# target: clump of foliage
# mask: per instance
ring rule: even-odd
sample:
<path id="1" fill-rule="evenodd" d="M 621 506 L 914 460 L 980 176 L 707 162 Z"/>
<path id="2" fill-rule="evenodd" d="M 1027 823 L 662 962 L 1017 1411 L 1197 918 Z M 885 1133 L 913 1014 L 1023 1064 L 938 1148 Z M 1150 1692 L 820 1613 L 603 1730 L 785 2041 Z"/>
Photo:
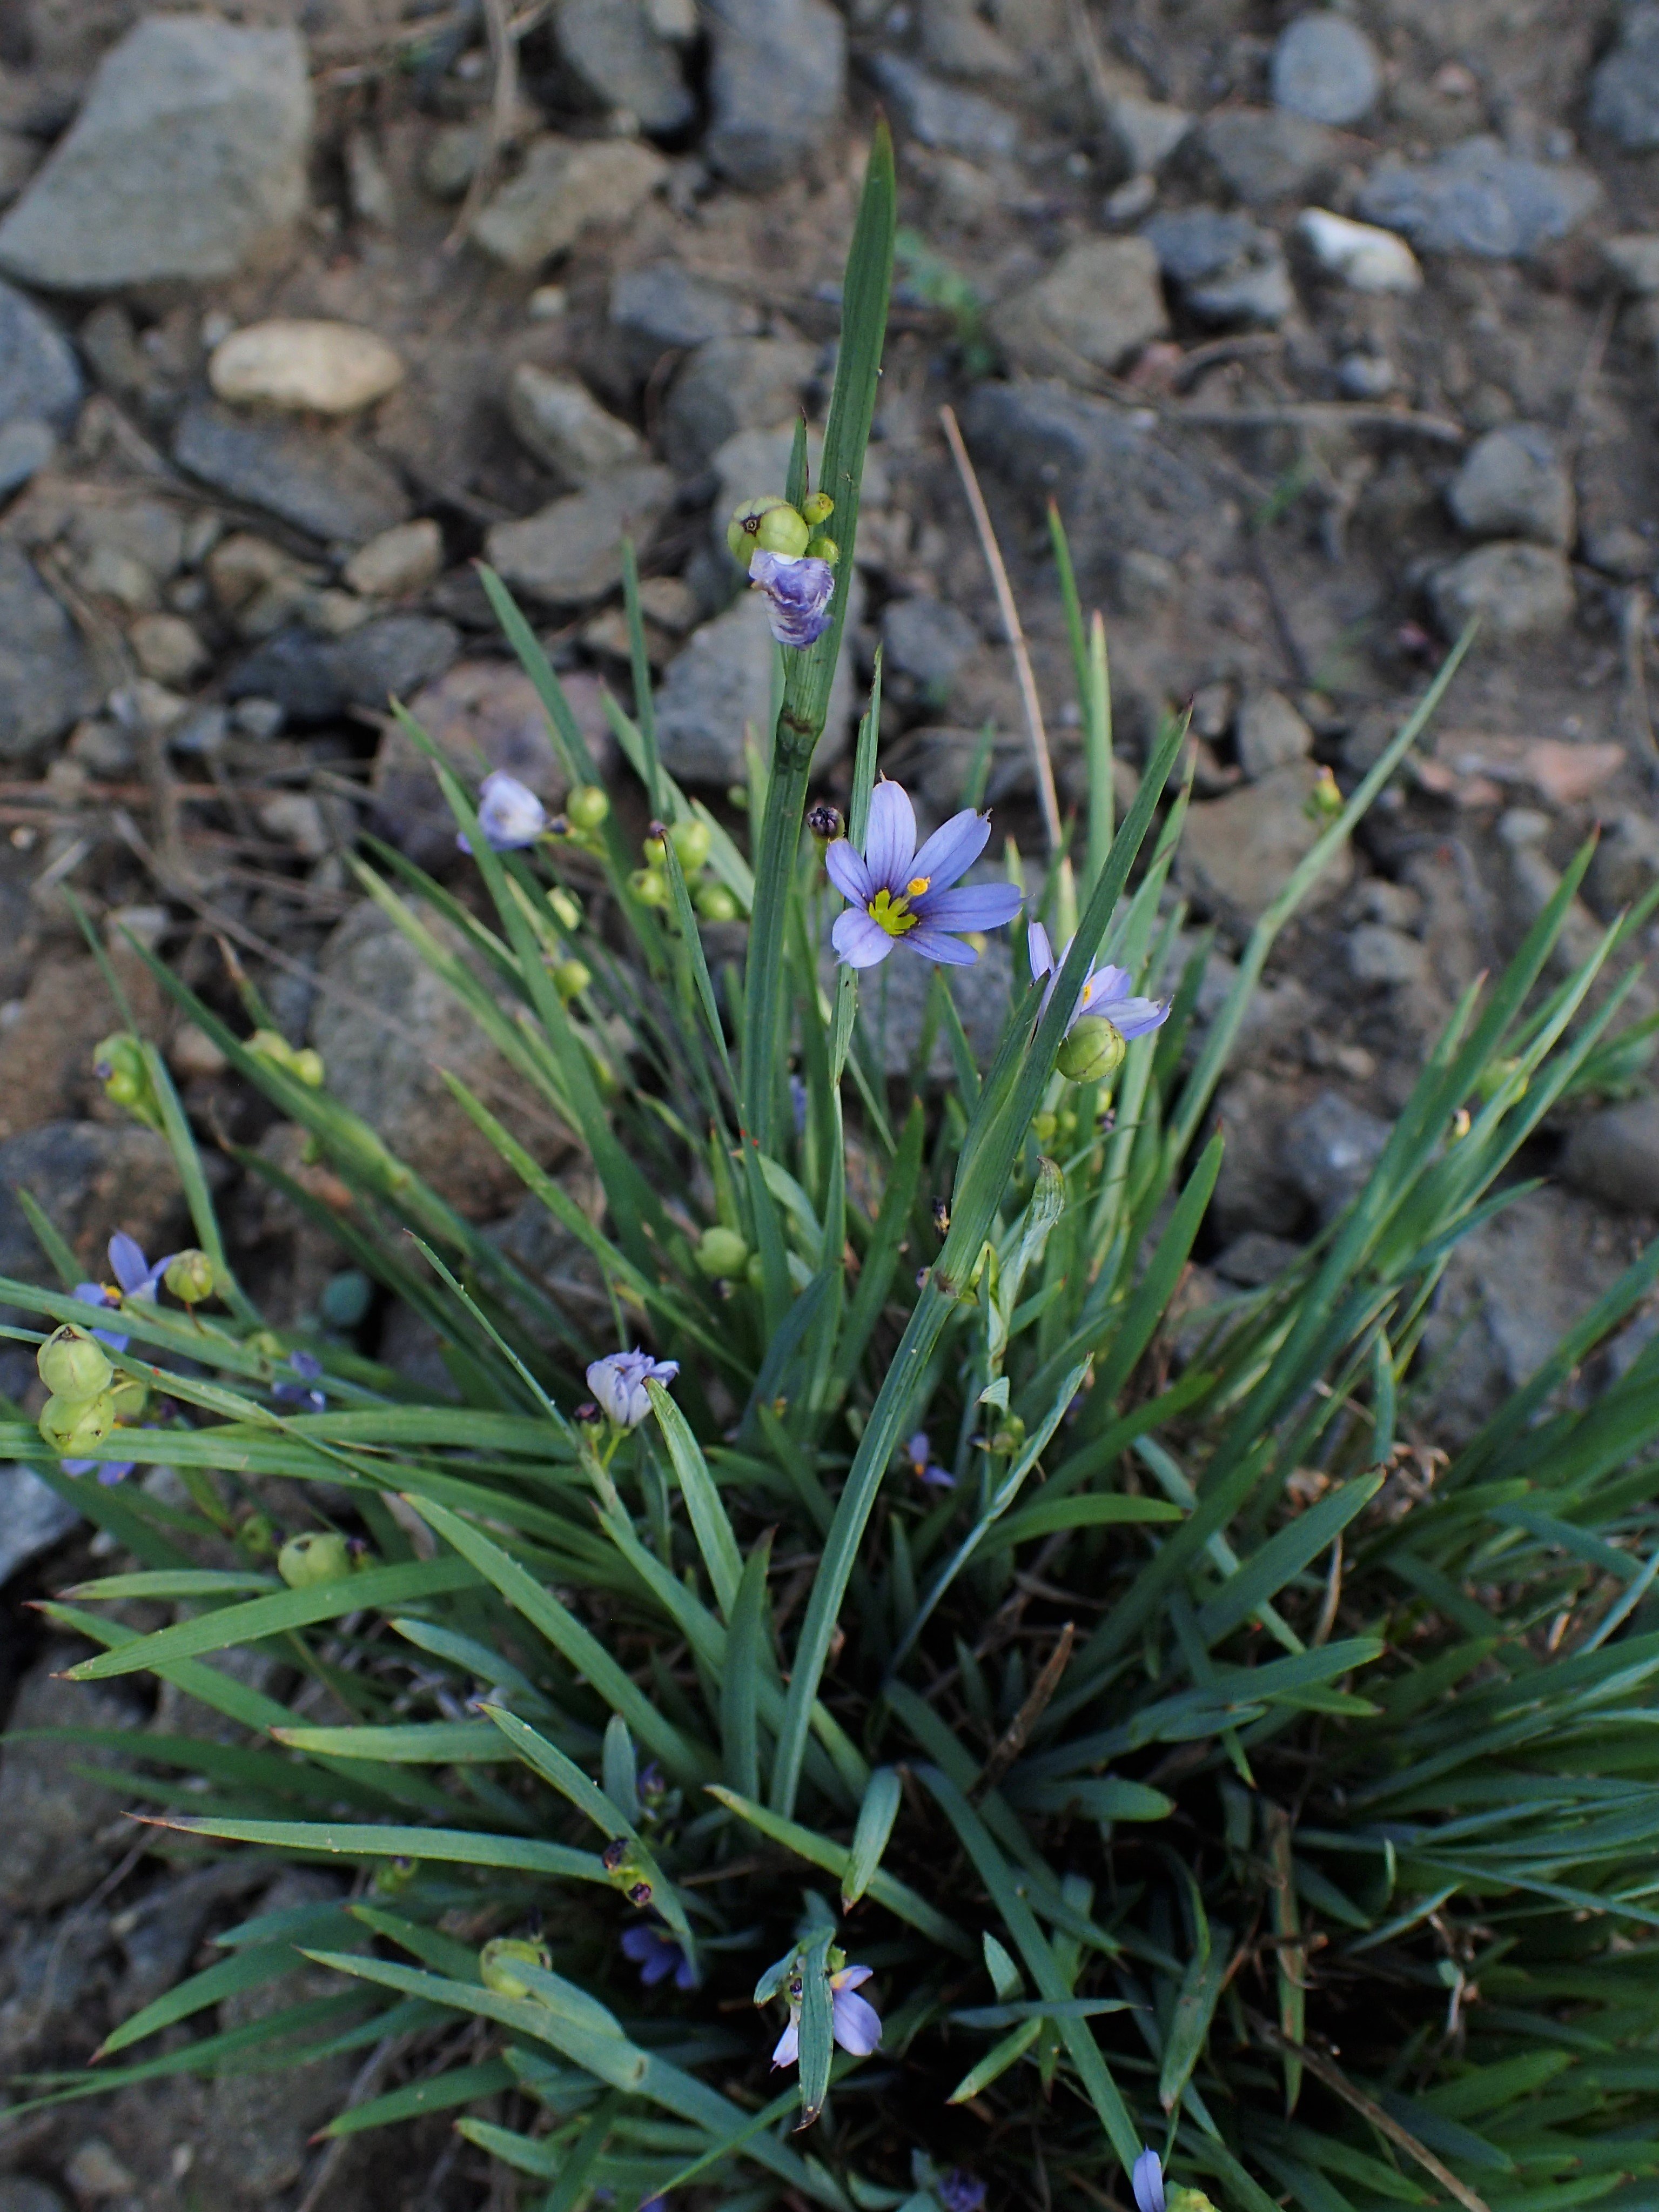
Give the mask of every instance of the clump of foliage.
<path id="1" fill-rule="evenodd" d="M 661 768 L 635 594 L 636 714 L 611 720 L 656 830 L 642 860 L 526 622 L 487 578 L 580 796 L 560 830 L 480 811 L 434 754 L 489 902 L 479 913 L 387 849 L 362 880 L 594 1164 L 605 1198 L 596 1222 L 462 1084 L 454 1096 L 591 1262 L 610 1311 L 570 1310 L 448 1206 L 271 1039 L 257 1003 L 246 1040 L 164 972 L 173 996 L 311 1141 L 351 1202 L 328 1211 L 266 1160 L 249 1159 L 440 1334 L 454 1389 L 442 1398 L 332 1342 L 270 1334 L 232 1273 L 190 1131 L 160 1056 L 132 1042 L 123 1079 L 175 1147 L 201 1249 L 162 1286 L 140 1254 L 97 1358 L 50 1352 L 77 1475 L 18 1417 L 0 1434 L 138 1562 L 46 1608 L 100 1648 L 80 1678 L 147 1672 L 225 1717 L 234 1741 L 124 1733 L 125 1784 L 169 1836 L 354 1871 L 341 1900 L 228 1929 L 222 1959 L 123 2024 L 91 2079 L 34 2084 L 37 2102 L 192 2070 L 379 2050 L 379 2091 L 333 2122 L 337 2136 L 440 2110 L 562 2212 L 687 2191 L 692 2203 L 854 2208 L 1121 2204 L 1147 2144 L 1188 2203 L 1352 2212 L 1454 2199 L 1472 2212 L 1649 2203 L 1659 2173 L 1656 1460 L 1659 1345 L 1649 1341 L 1587 1409 L 1565 1410 L 1564 1385 L 1659 1280 L 1650 1251 L 1474 1440 L 1447 1459 L 1413 1419 L 1419 1340 L 1455 1243 L 1515 1197 L 1516 1156 L 1554 1108 L 1611 1065 L 1622 986 L 1589 996 L 1639 915 L 1564 979 L 1552 965 L 1582 857 L 1503 975 L 1471 990 L 1430 1057 L 1364 1188 L 1278 1280 L 1170 1324 L 1221 1159 L 1207 1109 L 1273 939 L 1433 710 L 1455 659 L 1258 925 L 1226 1005 L 1194 1032 L 1202 951 L 1176 973 L 1179 728 L 1162 734 L 1127 818 L 1115 824 L 1103 647 L 1066 583 L 1094 799 L 1075 857 L 1009 866 L 1026 895 L 1021 934 L 1071 943 L 1058 973 L 1015 983 L 1000 1046 L 981 1067 L 937 980 L 904 1078 L 889 1076 L 882 977 L 823 960 L 836 902 L 803 822 L 840 636 L 891 264 L 891 153 L 878 138 L 853 252 L 822 475 L 841 556 L 823 635 L 787 653 L 774 742 L 753 763 L 749 853 Z M 1103 957 L 1173 1008 L 1118 1048 L 1073 1030 L 1085 978 Z M 212 2006 L 291 1968 L 299 1952 L 337 1971 L 335 1994 L 221 2032 Z M 64 1293 L 0 1284 L 51 1331 L 91 1322 L 73 1257 L 42 1220 Z M 275 1655 L 310 1717 L 211 1660 L 250 1647 Z M 877 769 L 874 699 L 855 755 L 849 843 L 864 850 Z M 188 1503 L 90 1474 L 161 1464 L 177 1469 Z M 703 921 L 747 915 L 746 958 L 711 963 Z M 173 1623 L 141 1634 L 108 1610 L 131 1599 L 173 1605 Z M 789 504 L 810 503 L 799 442 Z"/>

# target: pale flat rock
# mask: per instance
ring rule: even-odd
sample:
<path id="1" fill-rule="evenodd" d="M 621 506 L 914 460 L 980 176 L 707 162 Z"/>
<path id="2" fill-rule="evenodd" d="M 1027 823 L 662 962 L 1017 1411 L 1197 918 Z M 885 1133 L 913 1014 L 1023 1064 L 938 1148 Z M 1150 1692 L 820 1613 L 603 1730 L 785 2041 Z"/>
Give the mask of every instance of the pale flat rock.
<path id="1" fill-rule="evenodd" d="M 650 147 L 632 140 L 572 141 L 547 135 L 532 142 L 519 173 L 498 189 L 473 224 L 472 235 L 481 248 L 505 266 L 527 274 L 568 247 L 591 226 L 625 222 L 667 173 L 667 161 Z"/>
<path id="2" fill-rule="evenodd" d="M 1319 775 L 1310 760 L 1281 767 L 1222 798 L 1192 806 L 1176 866 L 1183 887 L 1234 925 L 1250 926 L 1258 921 L 1322 834 L 1323 826 L 1310 819 L 1304 807 Z M 1352 854 L 1346 844 L 1339 847 L 1315 883 L 1304 910 L 1323 904 L 1346 887 L 1354 871 Z"/>
<path id="3" fill-rule="evenodd" d="M 350 590 L 369 599 L 398 598 L 422 589 L 435 577 L 442 566 L 443 547 L 441 533 L 436 521 L 425 518 L 389 528 L 360 548 L 345 564 L 342 576 Z"/>
<path id="4" fill-rule="evenodd" d="M 493 526 L 486 539 L 486 558 L 512 587 L 551 605 L 581 605 L 600 597 L 621 580 L 623 538 L 641 544 L 649 538 L 673 499 L 676 481 L 667 469 L 650 465 L 619 471 L 605 482 L 556 501 L 528 519 Z"/>
<path id="5" fill-rule="evenodd" d="M 1393 231 L 1348 219 L 1325 209 L 1308 208 L 1299 216 L 1297 228 L 1320 268 L 1357 291 L 1376 295 L 1409 295 L 1421 289 L 1424 276 L 1416 256 L 1406 240 Z"/>
<path id="6" fill-rule="evenodd" d="M 215 349 L 209 362 L 209 381 L 216 396 L 226 402 L 340 416 L 355 413 L 388 395 L 403 380 L 405 367 L 396 350 L 375 332 L 349 324 L 323 320 L 275 319 L 236 330 Z"/>
<path id="7" fill-rule="evenodd" d="M 1170 324 L 1160 284 L 1158 255 L 1146 238 L 1085 240 L 1071 247 L 1043 277 L 998 305 L 992 318 L 993 332 L 1013 360 L 1032 374 L 1065 374 L 1079 361 L 1105 371 L 1115 371 L 1153 338 L 1165 334 Z"/>
<path id="8" fill-rule="evenodd" d="M 573 489 L 650 459 L 644 441 L 632 426 L 607 411 L 580 380 L 555 374 L 527 362 L 514 368 L 508 386 L 507 416 L 523 444 Z"/>

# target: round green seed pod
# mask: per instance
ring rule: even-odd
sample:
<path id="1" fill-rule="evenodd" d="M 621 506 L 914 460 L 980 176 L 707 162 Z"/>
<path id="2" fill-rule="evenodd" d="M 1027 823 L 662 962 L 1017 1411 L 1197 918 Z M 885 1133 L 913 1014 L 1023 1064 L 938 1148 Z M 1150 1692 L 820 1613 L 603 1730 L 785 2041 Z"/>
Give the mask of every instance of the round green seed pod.
<path id="1" fill-rule="evenodd" d="M 1121 1062 L 1126 1050 L 1125 1041 L 1114 1025 L 1102 1016 L 1086 1016 L 1078 1021 L 1061 1046 L 1055 1062 L 1061 1074 L 1070 1080 L 1081 1083 L 1100 1082 L 1111 1075 Z"/>
<path id="2" fill-rule="evenodd" d="M 629 878 L 630 887 L 643 904 L 659 908 L 666 908 L 672 901 L 666 878 L 654 868 L 644 867 L 633 872 Z"/>
<path id="3" fill-rule="evenodd" d="M 688 874 L 702 868 L 708 861 L 712 846 L 712 834 L 708 824 L 694 817 L 677 822 L 670 830 L 670 839 L 683 868 Z"/>
<path id="4" fill-rule="evenodd" d="M 733 559 L 745 570 L 760 542 L 758 534 L 765 516 L 771 511 L 787 507 L 787 503 L 779 495 L 762 495 L 744 500 L 733 510 L 726 528 L 726 541 Z"/>
<path id="5" fill-rule="evenodd" d="M 838 563 L 840 557 L 840 547 L 834 538 L 823 533 L 816 533 L 809 540 L 805 550 L 808 556 L 823 560 L 833 567 Z"/>
<path id="6" fill-rule="evenodd" d="M 736 1231 L 719 1224 L 708 1228 L 701 1237 L 696 1255 L 697 1268 L 708 1279 L 729 1280 L 741 1277 L 747 1265 L 750 1254 L 745 1241 Z"/>
<path id="7" fill-rule="evenodd" d="M 270 1558 L 276 1549 L 275 1528 L 268 1516 L 257 1512 L 248 1516 L 236 1531 L 236 1540 L 241 1548 L 253 1558 Z"/>
<path id="8" fill-rule="evenodd" d="M 605 822 L 611 813 L 611 802 L 607 793 L 597 785 L 577 786 L 569 793 L 565 806 L 566 818 L 574 828 L 585 831 L 596 830 Z"/>
<path id="9" fill-rule="evenodd" d="M 836 503 L 833 498 L 826 493 L 820 491 L 811 495 L 803 502 L 800 511 L 808 526 L 816 531 L 824 523 L 834 512 Z"/>
<path id="10" fill-rule="evenodd" d="M 191 1248 L 176 1255 L 164 1273 L 163 1281 L 167 1290 L 189 1307 L 211 1297 L 215 1290 L 215 1274 L 212 1261 L 204 1251 Z"/>
<path id="11" fill-rule="evenodd" d="M 116 1425 L 116 1407 L 112 1395 L 106 1394 L 81 1400 L 70 1400 L 56 1396 L 49 1398 L 37 1419 L 41 1437 L 55 1453 L 66 1456 L 76 1455 L 106 1440 Z"/>
<path id="12" fill-rule="evenodd" d="M 531 1996 L 530 1985 L 514 1970 L 514 1962 L 526 1963 L 545 1970 L 550 1967 L 550 1954 L 545 1944 L 520 1938 L 495 1938 L 486 1943 L 479 1954 L 479 1974 L 485 1986 L 495 1993 L 511 1998 L 523 1998 Z"/>
<path id="13" fill-rule="evenodd" d="M 53 1332 L 37 1352 L 37 1370 L 53 1397 L 75 1404 L 97 1398 L 108 1389 L 114 1370 L 100 1346 L 88 1334 L 68 1323 Z"/>
<path id="14" fill-rule="evenodd" d="M 787 557 L 799 557 L 805 552 L 811 533 L 797 509 L 781 501 L 762 515 L 754 539 L 755 548 Z"/>
<path id="15" fill-rule="evenodd" d="M 134 1423 L 140 1419 L 147 1406 L 149 1394 L 148 1385 L 139 1378 L 118 1373 L 113 1377 L 109 1392 L 118 1422 Z"/>
<path id="16" fill-rule="evenodd" d="M 322 1089 L 325 1078 L 325 1065 L 321 1056 L 314 1048 L 307 1047 L 293 1053 L 291 1059 L 292 1072 L 303 1085 L 312 1089 Z"/>
<path id="17" fill-rule="evenodd" d="M 351 1570 L 351 1554 L 345 1537 L 335 1531 L 310 1531 L 293 1536 L 283 1545 L 277 1557 L 277 1571 L 289 1588 L 304 1589 L 344 1579 Z"/>
<path id="18" fill-rule="evenodd" d="M 738 901 L 728 887 L 721 883 L 706 883 L 699 885 L 693 895 L 696 909 L 702 919 L 712 923 L 732 922 L 740 918 L 741 910 Z"/>
<path id="19" fill-rule="evenodd" d="M 557 964 L 553 970 L 553 980 L 562 999 L 568 1000 L 578 996 L 590 987 L 592 981 L 592 972 L 585 963 L 572 957 Z"/>
<path id="20" fill-rule="evenodd" d="M 565 930 L 574 931 L 579 927 L 583 919 L 583 908 L 575 896 L 562 885 L 555 885 L 547 893 L 548 904 Z"/>

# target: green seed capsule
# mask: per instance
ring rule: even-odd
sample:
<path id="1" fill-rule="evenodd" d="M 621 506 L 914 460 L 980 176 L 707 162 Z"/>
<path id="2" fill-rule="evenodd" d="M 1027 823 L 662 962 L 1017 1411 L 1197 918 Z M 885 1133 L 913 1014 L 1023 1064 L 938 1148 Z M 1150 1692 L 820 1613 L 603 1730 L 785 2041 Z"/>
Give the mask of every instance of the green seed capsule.
<path id="1" fill-rule="evenodd" d="M 564 811 L 568 820 L 573 827 L 586 831 L 594 831 L 605 822 L 611 813 L 611 802 L 607 793 L 599 786 L 585 785 L 574 787 L 568 795 Z"/>
<path id="2" fill-rule="evenodd" d="M 325 1078 L 325 1063 L 316 1049 L 307 1047 L 293 1054 L 291 1060 L 292 1072 L 303 1085 L 312 1089 L 322 1089 Z"/>
<path id="3" fill-rule="evenodd" d="M 113 1404 L 118 1422 L 133 1423 L 140 1419 L 147 1406 L 149 1394 L 148 1385 L 137 1377 L 117 1374 L 113 1379 L 108 1394 Z"/>
<path id="4" fill-rule="evenodd" d="M 214 1296 L 215 1275 L 212 1261 L 204 1251 L 191 1248 L 174 1256 L 162 1278 L 167 1289 L 189 1307 Z"/>
<path id="5" fill-rule="evenodd" d="M 573 957 L 558 963 L 553 970 L 553 980 L 562 999 L 570 1000 L 589 988 L 592 980 L 592 973 L 586 964 L 579 959 Z"/>
<path id="6" fill-rule="evenodd" d="M 78 1455 L 106 1440 L 116 1425 L 116 1407 L 112 1395 L 106 1394 L 82 1400 L 68 1400 L 56 1395 L 49 1399 L 38 1417 L 38 1425 L 42 1437 L 55 1453 L 67 1456 Z"/>
<path id="7" fill-rule="evenodd" d="M 269 1558 L 276 1549 L 275 1528 L 268 1516 L 255 1512 L 242 1522 L 236 1533 L 236 1540 L 240 1547 L 252 1558 Z"/>
<path id="8" fill-rule="evenodd" d="M 795 508 L 781 502 L 762 515 L 755 537 L 755 548 L 787 557 L 799 557 L 805 553 L 811 534 L 805 520 Z"/>
<path id="9" fill-rule="evenodd" d="M 37 1369 L 41 1379 L 56 1399 L 77 1403 L 97 1398 L 107 1390 L 114 1370 L 101 1347 L 91 1336 L 67 1323 L 54 1332 L 40 1347 L 37 1356 Z"/>
<path id="10" fill-rule="evenodd" d="M 693 895 L 696 909 L 702 919 L 712 923 L 726 923 L 740 919 L 741 908 L 736 896 L 726 885 L 718 883 L 706 883 L 699 885 Z"/>
<path id="11" fill-rule="evenodd" d="M 1056 1063 L 1060 1073 L 1070 1080 L 1081 1083 L 1098 1082 L 1111 1075 L 1121 1062 L 1126 1050 L 1125 1041 L 1114 1025 L 1102 1016 L 1087 1016 L 1078 1021 L 1060 1047 Z"/>
<path id="12" fill-rule="evenodd" d="M 725 1226 L 714 1225 L 703 1231 L 696 1255 L 698 1269 L 709 1279 L 729 1280 L 740 1277 L 746 1267 L 750 1253 L 744 1239 L 736 1231 Z"/>
<path id="13" fill-rule="evenodd" d="M 670 830 L 670 839 L 683 868 L 688 874 L 700 869 L 708 862 L 712 845 L 712 834 L 707 823 L 694 817 L 677 822 Z"/>
<path id="14" fill-rule="evenodd" d="M 836 502 L 833 498 L 826 493 L 820 491 L 811 495 L 803 502 L 800 511 L 804 519 L 811 527 L 816 530 L 834 513 Z"/>
<path id="15" fill-rule="evenodd" d="M 839 563 L 840 550 L 837 541 L 825 534 L 817 533 L 810 538 L 805 550 L 809 557 L 823 560 L 833 567 Z"/>
<path id="16" fill-rule="evenodd" d="M 292 1589 L 304 1589 L 344 1579 L 351 1570 L 350 1551 L 345 1537 L 334 1531 L 311 1531 L 291 1537 L 282 1547 L 277 1557 L 277 1571 L 283 1580 Z"/>
<path id="17" fill-rule="evenodd" d="M 733 559 L 746 571 L 752 555 L 760 544 L 759 532 L 765 517 L 775 510 L 787 507 L 787 502 L 778 495 L 763 495 L 744 501 L 733 511 L 726 527 L 726 541 Z M 797 516 L 801 527 L 805 544 L 805 524 Z"/>
<path id="18" fill-rule="evenodd" d="M 659 908 L 666 908 L 672 901 L 667 878 L 655 869 L 646 867 L 633 872 L 629 878 L 630 887 L 643 904 Z"/>
<path id="19" fill-rule="evenodd" d="M 514 1962 L 526 1963 L 546 1970 L 550 1968 L 550 1953 L 544 1944 L 524 1939 L 496 1937 L 485 1944 L 479 1955 L 479 1974 L 485 1986 L 495 1993 L 511 1998 L 524 1998 L 532 1995 L 529 1984 L 513 1971 Z"/>
<path id="20" fill-rule="evenodd" d="M 565 929 L 574 931 L 579 927 L 583 919 L 583 908 L 576 896 L 562 886 L 556 885 L 548 890 L 547 898 L 550 908 Z"/>

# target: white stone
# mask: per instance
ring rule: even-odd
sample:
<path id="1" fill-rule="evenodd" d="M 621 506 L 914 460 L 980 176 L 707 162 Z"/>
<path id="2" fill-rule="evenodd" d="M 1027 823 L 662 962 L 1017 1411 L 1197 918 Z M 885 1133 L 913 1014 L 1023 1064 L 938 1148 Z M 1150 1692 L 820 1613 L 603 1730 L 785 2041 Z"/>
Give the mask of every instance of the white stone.
<path id="1" fill-rule="evenodd" d="M 209 380 L 217 398 L 234 404 L 263 404 L 287 410 L 343 415 L 353 413 L 385 397 L 403 380 L 404 364 L 392 347 L 375 333 L 351 325 L 332 321 L 275 319 L 237 330 L 215 349 L 209 365 Z"/>
<path id="2" fill-rule="evenodd" d="M 342 575 L 351 591 L 368 599 L 400 597 L 424 587 L 437 575 L 442 563 L 443 546 L 439 526 L 431 519 L 422 519 L 387 530 L 362 546 L 346 563 Z"/>
<path id="3" fill-rule="evenodd" d="M 1410 294 L 1420 289 L 1424 276 L 1414 252 L 1403 239 L 1389 230 L 1350 220 L 1324 209 L 1308 208 L 1299 216 L 1297 228 L 1320 267 L 1358 291 L 1373 294 Z"/>

